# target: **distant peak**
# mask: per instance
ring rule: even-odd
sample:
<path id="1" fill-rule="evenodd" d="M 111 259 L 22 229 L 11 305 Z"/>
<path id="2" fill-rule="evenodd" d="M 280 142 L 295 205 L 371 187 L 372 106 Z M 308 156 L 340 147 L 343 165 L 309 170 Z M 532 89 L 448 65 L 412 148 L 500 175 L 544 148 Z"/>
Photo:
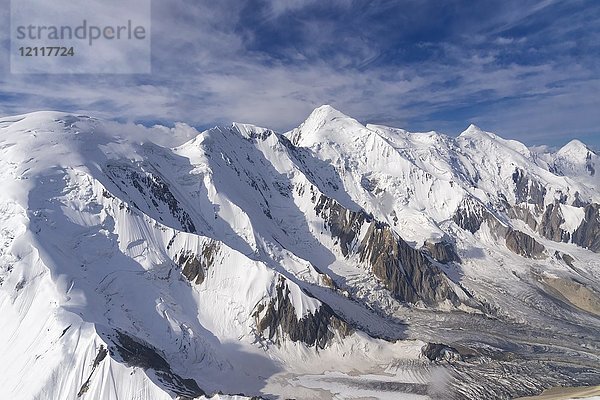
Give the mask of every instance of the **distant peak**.
<path id="1" fill-rule="evenodd" d="M 482 130 L 479 126 L 476 125 L 471 123 L 466 130 L 461 133 L 460 136 L 468 136 L 475 135 L 479 134 L 486 133 L 486 132 Z"/>
<path id="2" fill-rule="evenodd" d="M 581 153 L 582 155 L 586 155 L 589 150 L 589 148 L 582 142 L 579 140 L 575 139 L 573 140 L 572 140 L 564 146 L 558 151 L 558 154 L 572 154 Z"/>
<path id="3" fill-rule="evenodd" d="M 239 123 L 235 122 L 231 124 L 231 129 L 235 132 L 239 133 L 242 136 L 246 138 L 264 138 L 269 136 L 272 132 L 270 129 L 257 126 L 252 124 L 244 123 Z"/>
<path id="4" fill-rule="evenodd" d="M 338 110 L 331 106 L 326 104 L 316 108 L 313 110 L 307 119 L 307 121 L 312 120 L 317 120 L 321 121 L 326 120 L 331 120 L 337 118 L 350 118 L 350 117 Z"/>
<path id="5" fill-rule="evenodd" d="M 292 142 L 296 145 L 305 145 L 317 142 L 324 138 L 323 135 L 328 136 L 325 132 L 329 132 L 344 131 L 348 132 L 362 129 L 366 131 L 366 128 L 356 120 L 336 109 L 330 105 L 323 105 L 313 110 L 306 120 L 297 128 L 289 132 L 289 136 Z"/>

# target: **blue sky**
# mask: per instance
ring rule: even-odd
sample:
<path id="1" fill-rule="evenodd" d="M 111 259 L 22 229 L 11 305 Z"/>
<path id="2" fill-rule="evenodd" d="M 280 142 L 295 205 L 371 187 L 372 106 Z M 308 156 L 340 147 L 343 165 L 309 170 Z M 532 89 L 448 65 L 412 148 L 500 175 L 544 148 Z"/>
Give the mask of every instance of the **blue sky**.
<path id="1" fill-rule="evenodd" d="M 304 0 L 156 0 L 152 5 L 152 75 L 14 75 L 9 72 L 8 57 L 4 57 L 0 69 L 0 114 L 13 114 L 42 109 L 57 109 L 123 120 L 167 123 L 182 121 L 200 128 L 237 121 L 252 123 L 284 131 L 298 125 L 314 107 L 328 103 L 363 122 L 386 124 L 414 131 L 435 130 L 455 136 L 472 123 L 507 138 L 514 138 L 532 144 L 562 145 L 575 137 L 600 149 L 600 2 L 579 0 L 561 1 L 487 1 L 419 0 L 404 1 Z M 3 10 L 2 26 L 8 26 L 10 14 Z M 8 31 L 1 40 L 5 49 L 9 47 Z"/>

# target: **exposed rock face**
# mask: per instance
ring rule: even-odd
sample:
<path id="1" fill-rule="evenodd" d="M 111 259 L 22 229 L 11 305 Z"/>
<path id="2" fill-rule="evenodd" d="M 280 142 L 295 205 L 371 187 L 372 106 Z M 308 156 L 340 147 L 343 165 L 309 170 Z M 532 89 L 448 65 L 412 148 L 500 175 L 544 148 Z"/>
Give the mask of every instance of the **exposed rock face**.
<path id="1" fill-rule="evenodd" d="M 421 349 L 422 355 L 426 357 L 431 361 L 435 361 L 438 362 L 442 361 L 451 362 L 463 361 L 463 357 L 461 355 L 458 350 L 449 346 L 442 344 L 433 343 L 429 343 Z"/>
<path id="2" fill-rule="evenodd" d="M 218 252 L 219 246 L 217 242 L 212 241 L 205 244 L 204 243 L 201 255 L 197 255 L 189 251 L 183 252 L 174 258 L 176 262 L 182 269 L 183 274 L 189 281 L 198 285 L 203 283 L 206 275 L 206 271 L 212 266 L 215 254 Z"/>
<path id="3" fill-rule="evenodd" d="M 543 208 L 545 196 L 547 192 L 545 188 L 540 182 L 530 179 L 523 170 L 517 168 L 513 174 L 513 181 L 515 184 L 515 197 L 517 203 L 527 203 L 537 205 L 535 206 L 541 210 Z"/>
<path id="4" fill-rule="evenodd" d="M 542 276 L 540 281 L 549 293 L 562 301 L 574 306 L 589 313 L 600 316 L 600 294 L 591 287 L 585 285 L 570 278 L 547 276 Z"/>
<path id="5" fill-rule="evenodd" d="M 557 251 L 555 251 L 554 255 L 555 259 L 564 261 L 569 267 L 574 268 L 575 268 L 574 263 L 575 260 L 571 255 Z"/>
<path id="6" fill-rule="evenodd" d="M 387 225 L 379 222 L 372 222 L 359 248 L 359 255 L 361 262 L 367 262 L 372 268 L 373 272 L 386 286 L 393 296 L 402 301 L 413 303 L 421 301 L 429 305 L 435 305 L 449 299 L 455 306 L 460 304 L 458 297 L 449 284 L 446 275 L 438 268 L 420 251 L 413 248 L 402 239 L 397 237 Z"/>
<path id="7" fill-rule="evenodd" d="M 575 195 L 575 199 L 572 204 L 572 206 L 580 208 L 584 208 L 588 206 L 590 203 L 590 202 L 583 200 L 579 192 L 576 192 Z"/>
<path id="8" fill-rule="evenodd" d="M 596 171 L 595 168 L 592 158 L 592 153 L 590 152 L 589 151 L 586 157 L 586 169 L 590 174 L 591 176 L 595 176 Z"/>
<path id="9" fill-rule="evenodd" d="M 574 268 L 574 263 L 575 259 L 570 255 L 568 254 L 562 254 L 562 258 L 564 262 L 572 268 Z"/>
<path id="10" fill-rule="evenodd" d="M 580 225 L 572 235 L 560 228 L 565 221 L 558 202 L 548 205 L 544 214 L 538 231 L 545 237 L 551 240 L 560 242 L 573 243 L 596 252 L 600 252 L 600 204 L 593 204 L 581 203 L 578 205 L 585 208 L 585 215 Z M 576 202 L 580 198 L 576 196 Z"/>
<path id="11" fill-rule="evenodd" d="M 362 211 L 356 212 L 350 211 L 334 200 L 324 195 L 321 195 L 315 207 L 315 211 L 327 222 L 331 235 L 339 239 L 339 245 L 343 255 L 348 256 L 362 226 L 366 222 L 370 222 L 372 218 Z"/>
<path id="12" fill-rule="evenodd" d="M 595 252 L 600 252 L 600 204 L 595 203 L 588 205 L 585 209 L 585 217 L 581 224 L 573 234 L 573 243 L 575 243 L 582 247 L 589 249 Z"/>
<path id="13" fill-rule="evenodd" d="M 256 320 L 257 332 L 262 336 L 268 329 L 267 338 L 276 342 L 280 340 L 283 333 L 294 342 L 302 342 L 310 346 L 316 346 L 322 349 L 326 347 L 337 331 L 343 338 L 352 332 L 348 324 L 339 318 L 330 307 L 324 304 L 313 314 L 308 314 L 300 319 L 297 318 L 295 309 L 290 298 L 290 291 L 287 286 L 285 278 L 281 277 L 276 288 L 276 296 L 268 304 L 260 303 L 256 306 L 256 310 L 253 315 Z"/>
<path id="14" fill-rule="evenodd" d="M 510 218 L 518 219 L 525 222 L 532 230 L 537 231 L 538 227 L 538 222 L 533 214 L 526 206 L 522 205 L 515 205 L 517 206 L 507 208 L 508 214 Z"/>
<path id="15" fill-rule="evenodd" d="M 89 389 L 90 383 L 93 375 L 95 371 L 102 361 L 107 357 L 108 351 L 103 345 L 101 345 L 92 365 L 92 369 L 88 378 L 82 385 L 77 395 L 78 398 L 84 395 Z"/>
<path id="16" fill-rule="evenodd" d="M 157 349 L 141 340 L 117 329 L 115 337 L 110 337 L 113 343 L 111 347 L 111 353 L 117 353 L 127 365 L 141 368 L 145 370 L 150 369 L 154 371 L 157 378 L 169 389 L 178 396 L 192 398 L 200 397 L 205 394 L 193 379 L 186 379 L 174 373 L 168 363 L 159 353 Z"/>
<path id="17" fill-rule="evenodd" d="M 535 239 L 521 231 L 510 229 L 506 237 L 506 246 L 515 253 L 528 258 L 543 258 L 544 256 L 545 247 L 536 241 Z"/>
<path id="18" fill-rule="evenodd" d="M 448 264 L 446 263 L 455 262 L 460 263 L 461 260 L 457 253 L 453 244 L 446 241 L 434 242 L 427 241 L 424 246 L 425 248 L 430 254 L 432 258 L 441 263 Z"/>
<path id="19" fill-rule="evenodd" d="M 158 175 L 148 172 L 140 172 L 130 167 L 116 166 L 107 167 L 108 176 L 118 187 L 122 188 L 122 184 L 126 184 L 125 179 L 130 183 L 126 185 L 135 187 L 140 193 L 144 199 L 150 200 L 149 207 L 159 208 L 159 203 L 165 204 L 168 208 L 171 214 L 181 225 L 182 230 L 189 233 L 197 233 L 196 228 L 190 216 L 180 204 L 169 188 L 169 185 Z M 134 208 L 139 208 L 139 205 L 133 203 Z"/>
<path id="20" fill-rule="evenodd" d="M 489 219 L 489 213 L 483 205 L 471 199 L 465 199 L 454 214 L 453 221 L 460 227 L 465 230 L 467 230 L 474 234 L 479 230 L 483 222 L 487 219 Z"/>
<path id="21" fill-rule="evenodd" d="M 482 205 L 470 201 L 460 206 L 452 219 L 461 227 L 474 233 L 478 231 L 485 220 L 487 223 L 492 233 L 498 238 L 504 238 L 507 247 L 516 254 L 529 258 L 544 258 L 545 247 L 530 236 L 523 232 L 514 229 L 505 225 Z"/>
<path id="22" fill-rule="evenodd" d="M 347 257 L 353 252 L 358 253 L 360 261 L 367 264 L 372 270 L 375 276 L 382 281 L 395 298 L 401 301 L 412 303 L 421 301 L 429 305 L 436 305 L 446 300 L 450 300 L 455 306 L 460 304 L 458 297 L 451 287 L 445 274 L 430 261 L 427 254 L 423 251 L 414 249 L 395 234 L 387 224 L 376 221 L 368 214 L 363 211 L 350 211 L 333 199 L 322 195 L 316 203 L 315 210 L 322 217 L 329 228 L 333 237 L 339 239 L 338 243 L 343 255 Z M 453 250 L 440 244 L 434 251 L 444 260 L 458 259 Z M 359 244 L 358 237 L 364 224 L 368 224 L 367 233 Z"/>
<path id="23" fill-rule="evenodd" d="M 560 227 L 565 221 L 561 211 L 559 203 L 555 202 L 547 206 L 542 218 L 542 222 L 540 226 L 540 233 L 545 237 L 551 240 L 559 242 L 569 242 L 571 237 L 569 233 L 560 228 Z"/>

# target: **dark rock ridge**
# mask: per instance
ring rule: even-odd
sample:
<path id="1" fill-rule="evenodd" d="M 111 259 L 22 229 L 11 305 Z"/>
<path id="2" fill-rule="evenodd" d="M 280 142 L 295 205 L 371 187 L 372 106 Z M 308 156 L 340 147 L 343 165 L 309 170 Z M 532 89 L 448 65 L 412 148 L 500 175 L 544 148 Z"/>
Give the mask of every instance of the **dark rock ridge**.
<path id="1" fill-rule="evenodd" d="M 372 216 L 363 211 L 350 211 L 333 199 L 321 194 L 316 203 L 315 210 L 317 214 L 323 218 L 332 236 L 338 240 L 338 244 L 343 255 L 347 257 L 353 254 L 358 254 L 361 263 L 366 263 L 372 270 L 374 275 L 383 282 L 386 287 L 396 299 L 413 304 L 421 301 L 428 305 L 436 305 L 446 300 L 450 300 L 453 304 L 458 306 L 461 302 L 453 290 L 446 275 L 431 262 L 429 249 L 419 250 L 413 248 L 397 235 L 393 231 L 387 224 L 374 220 Z M 440 245 L 434 250 L 444 261 L 457 260 L 457 255 L 445 245 Z M 360 243 L 358 235 L 365 224 L 367 224 L 367 233 Z"/>
<path id="2" fill-rule="evenodd" d="M 545 247 L 538 242 L 532 237 L 520 231 L 512 229 L 509 229 L 505 239 L 506 239 L 506 246 L 515 253 L 528 258 L 543 258 L 544 256 Z"/>
<path id="3" fill-rule="evenodd" d="M 159 176 L 150 172 L 145 171 L 141 172 L 130 167 L 122 166 L 109 166 L 107 169 L 107 175 L 115 185 L 125 192 L 124 186 L 134 186 L 142 196 L 149 208 L 157 209 L 160 203 L 165 204 L 169 210 L 170 214 L 179 222 L 183 231 L 190 233 L 197 233 L 196 228 L 190 216 L 180 204 L 177 199 L 170 190 L 168 184 Z M 139 209 L 143 212 L 137 204 L 133 202 L 133 206 Z M 158 220 L 162 221 L 162 217 L 159 216 Z"/>
<path id="4" fill-rule="evenodd" d="M 257 304 L 253 317 L 255 318 L 258 333 L 265 339 L 265 331 L 268 331 L 266 338 L 277 343 L 282 339 L 281 334 L 285 334 L 291 340 L 295 342 L 302 342 L 310 346 L 315 346 L 322 349 L 326 347 L 337 331 L 343 338 L 353 332 L 349 325 L 335 314 L 331 308 L 323 303 L 319 309 L 313 314 L 309 313 L 300 319 L 297 318 L 295 309 L 290 298 L 290 292 L 285 278 L 280 277 L 276 287 L 276 295 L 267 304 L 261 303 Z"/>
<path id="5" fill-rule="evenodd" d="M 214 257 L 219 249 L 219 244 L 215 241 L 210 241 L 203 244 L 202 251 L 200 255 L 195 254 L 190 251 L 183 251 L 179 254 L 175 256 L 175 261 L 182 269 L 182 273 L 189 281 L 198 285 L 203 283 L 206 275 L 206 271 L 211 267 L 214 261 Z"/>
<path id="6" fill-rule="evenodd" d="M 77 395 L 78 398 L 84 395 L 89 389 L 90 383 L 93 375 L 95 371 L 102 361 L 104 360 L 108 353 L 108 350 L 102 345 L 101 345 L 92 365 L 92 369 L 87 379 L 82 385 Z"/>
<path id="7" fill-rule="evenodd" d="M 584 218 L 578 228 L 572 235 L 560 227 L 565 221 L 558 202 L 556 202 L 547 206 L 543 216 L 539 229 L 540 234 L 546 238 L 555 241 L 568 243 L 572 243 L 595 252 L 600 252 L 600 204 L 595 203 L 584 205 L 585 213 Z"/>
<path id="8" fill-rule="evenodd" d="M 444 241 L 436 242 L 426 241 L 424 247 L 429 253 L 433 259 L 441 263 L 446 264 L 452 262 L 456 262 L 460 264 L 461 260 L 456 251 L 454 244 L 450 243 L 449 241 L 443 240 Z"/>
<path id="9" fill-rule="evenodd" d="M 574 264 L 575 260 L 571 255 L 557 251 L 555 251 L 554 255 L 554 259 L 561 260 L 566 263 L 569 267 L 574 268 L 576 268 Z"/>
<path id="10" fill-rule="evenodd" d="M 508 205 L 507 209 L 507 213 L 509 217 L 513 219 L 517 219 L 523 221 L 534 231 L 538 231 L 538 222 L 534 214 L 530 211 L 526 205 L 519 204 L 514 206 Z"/>
<path id="11" fill-rule="evenodd" d="M 504 238 L 507 248 L 519 255 L 529 258 L 540 258 L 544 257 L 545 247 L 529 235 L 521 231 L 514 229 L 503 223 L 482 204 L 470 199 L 465 199 L 453 216 L 453 221 L 460 227 L 473 233 L 476 233 L 485 221 L 489 227 L 491 232 L 498 238 Z"/>
<path id="12" fill-rule="evenodd" d="M 467 230 L 474 234 L 480 229 L 483 222 L 492 218 L 490 212 L 486 209 L 484 205 L 470 198 L 465 198 L 452 217 L 453 221 L 460 227 L 465 230 Z"/>
<path id="13" fill-rule="evenodd" d="M 579 192 L 575 192 L 575 199 L 572 204 L 572 206 L 580 208 L 584 208 L 590 204 L 590 202 L 585 200 L 581 198 L 581 196 Z"/>
<path id="14" fill-rule="evenodd" d="M 116 330 L 115 335 L 108 338 L 113 342 L 110 347 L 111 355 L 114 353 L 118 354 L 127 365 L 141 368 L 145 370 L 150 369 L 154 371 L 157 378 L 163 384 L 165 388 L 177 395 L 186 398 L 195 398 L 206 394 L 193 379 L 185 379 L 173 372 L 167 361 L 160 355 L 158 350 L 143 341 L 120 330 Z"/>
<path id="15" fill-rule="evenodd" d="M 524 221 L 534 230 L 538 232 L 545 238 L 558 242 L 573 243 L 596 252 L 600 252 L 600 226 L 598 212 L 600 205 L 596 204 L 591 204 L 581 199 L 580 192 L 576 192 L 572 205 L 579 208 L 585 208 L 585 217 L 578 229 L 572 234 L 562 229 L 561 225 L 566 221 L 559 205 L 567 203 L 567 196 L 559 192 L 560 198 L 552 203 L 547 205 L 541 217 L 539 225 L 535 217 L 528 209 L 517 204 L 513 207 L 508 206 L 508 217 Z M 538 182 L 529 178 L 524 171 L 517 169 L 513 175 L 513 180 L 516 186 L 515 193 L 517 203 L 523 203 L 534 204 L 537 212 L 543 209 L 546 189 Z M 530 257 L 538 246 L 532 242 L 533 238 L 528 238 L 519 233 L 509 232 L 510 237 L 507 236 L 507 245 L 518 254 Z M 454 221 L 465 229 L 473 230 L 479 226 L 479 220 L 471 221 L 476 217 L 462 209 L 455 215 Z M 588 153 L 586 167 L 592 176 L 595 171 L 590 152 Z M 524 243 L 520 243 L 521 239 L 525 239 Z"/>
<path id="16" fill-rule="evenodd" d="M 452 362 L 463 361 L 463 357 L 458 350 L 452 347 L 443 344 L 433 343 L 429 343 L 422 347 L 421 351 L 422 355 L 429 359 L 431 361 L 439 362 L 441 361 Z"/>
<path id="17" fill-rule="evenodd" d="M 548 239 L 559 242 L 569 242 L 571 238 L 570 234 L 559 227 L 565 222 L 559 203 L 555 202 L 547 205 L 546 209 L 542 218 L 542 222 L 540 226 L 540 232 L 542 236 Z"/>
<path id="18" fill-rule="evenodd" d="M 534 204 L 538 210 L 542 210 L 544 205 L 544 200 L 547 192 L 545 187 L 539 182 L 530 178 L 522 169 L 516 168 L 512 177 L 515 184 L 515 193 L 516 203 L 525 203 Z"/>
<path id="19" fill-rule="evenodd" d="M 456 306 L 460 305 L 460 300 L 450 285 L 447 276 L 437 267 L 431 261 L 423 252 L 413 248 L 395 234 L 387 224 L 374 221 L 370 225 L 366 234 L 359 247 L 358 252 L 361 262 L 365 262 L 372 267 L 374 275 L 382 281 L 393 296 L 399 300 L 414 304 L 422 300 L 426 305 L 434 306 L 448 299 Z"/>
<path id="20" fill-rule="evenodd" d="M 346 257 L 353 251 L 352 246 L 356 244 L 357 236 L 362 226 L 365 222 L 369 223 L 372 221 L 372 217 L 364 212 L 353 212 L 345 208 L 335 200 L 324 195 L 321 195 L 317 202 L 315 209 L 316 213 L 325 220 L 332 236 L 339 239 L 339 245 L 343 255 Z"/>
<path id="21" fill-rule="evenodd" d="M 574 262 L 575 260 L 571 255 L 563 253 L 561 257 L 564 262 L 572 268 L 574 268 Z"/>
<path id="22" fill-rule="evenodd" d="M 591 176 L 595 176 L 596 171 L 595 168 L 594 164 L 592 160 L 592 152 L 588 151 L 588 153 L 586 157 L 586 169 L 590 174 Z"/>
<path id="23" fill-rule="evenodd" d="M 574 233 L 572 239 L 573 243 L 597 253 L 600 252 L 600 204 L 594 203 L 585 207 L 585 215 L 583 221 Z"/>

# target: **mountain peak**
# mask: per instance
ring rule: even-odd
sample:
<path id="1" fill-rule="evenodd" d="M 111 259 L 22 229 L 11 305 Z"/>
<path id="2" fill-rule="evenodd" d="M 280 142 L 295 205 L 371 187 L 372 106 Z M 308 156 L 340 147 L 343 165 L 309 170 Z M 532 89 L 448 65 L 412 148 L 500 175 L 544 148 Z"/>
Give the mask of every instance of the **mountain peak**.
<path id="1" fill-rule="evenodd" d="M 485 134 L 483 135 L 488 135 L 488 133 L 483 130 L 478 126 L 472 123 L 471 123 L 466 130 L 462 132 L 459 136 L 460 137 L 464 137 L 475 136 Z"/>
<path id="2" fill-rule="evenodd" d="M 330 105 L 326 104 L 318 107 L 313 110 L 307 119 L 304 124 L 308 122 L 314 122 L 318 123 L 325 122 L 340 118 L 350 118 L 349 116 L 343 113 Z"/>
<path id="3" fill-rule="evenodd" d="M 339 137 L 333 137 L 343 133 L 355 132 L 359 130 L 366 130 L 366 128 L 356 120 L 336 109 L 330 105 L 323 105 L 313 110 L 306 120 L 297 128 L 288 133 L 289 136 L 294 144 L 309 145 L 313 143 L 322 141 L 326 137 L 335 141 L 339 141 Z"/>
<path id="4" fill-rule="evenodd" d="M 579 155 L 586 156 L 589 151 L 590 151 L 588 147 L 582 142 L 580 140 L 574 139 L 561 148 L 556 154 L 565 156 L 572 155 Z"/>
<path id="5" fill-rule="evenodd" d="M 235 122 L 231 124 L 231 128 L 234 132 L 238 132 L 242 136 L 246 138 L 250 138 L 263 137 L 267 136 L 272 132 L 269 128 L 260 127 L 252 124 Z"/>

